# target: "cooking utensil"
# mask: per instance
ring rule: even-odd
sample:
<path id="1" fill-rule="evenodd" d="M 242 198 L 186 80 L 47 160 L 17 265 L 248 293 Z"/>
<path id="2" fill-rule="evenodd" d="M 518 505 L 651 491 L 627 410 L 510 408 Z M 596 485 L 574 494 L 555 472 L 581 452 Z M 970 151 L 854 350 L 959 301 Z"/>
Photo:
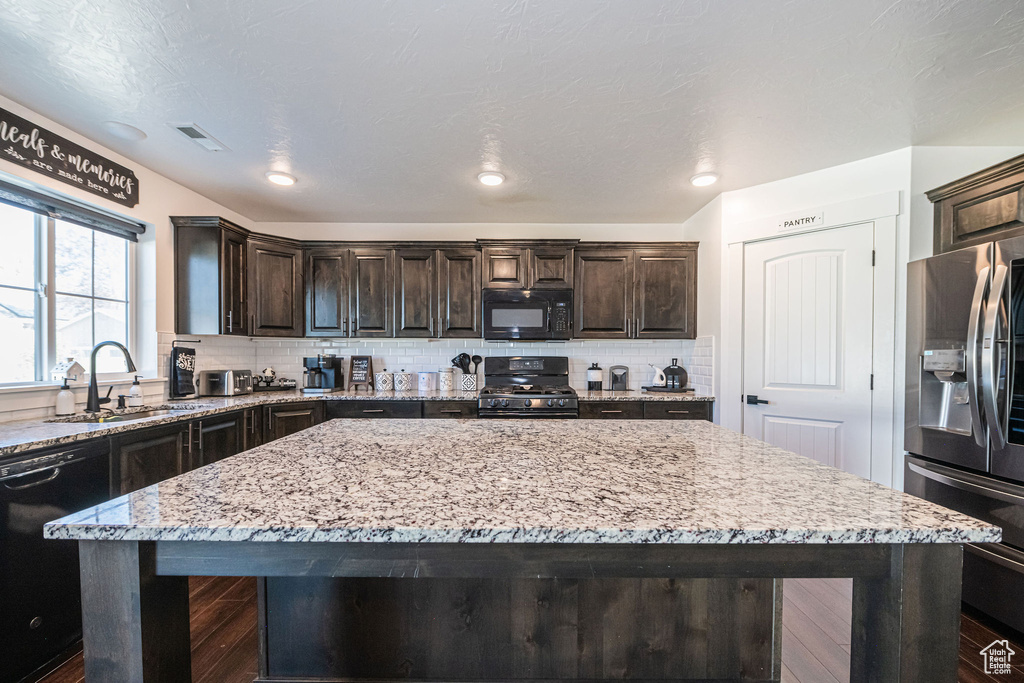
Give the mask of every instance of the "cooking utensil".
<path id="1" fill-rule="evenodd" d="M 476 374 L 479 368 L 479 365 L 483 362 L 483 358 L 478 355 L 473 355 L 470 360 L 475 364 L 471 373 Z"/>
<path id="2" fill-rule="evenodd" d="M 470 355 L 465 353 L 461 353 L 452 360 L 454 366 L 460 368 L 464 374 L 469 374 L 469 365 L 471 361 Z"/>

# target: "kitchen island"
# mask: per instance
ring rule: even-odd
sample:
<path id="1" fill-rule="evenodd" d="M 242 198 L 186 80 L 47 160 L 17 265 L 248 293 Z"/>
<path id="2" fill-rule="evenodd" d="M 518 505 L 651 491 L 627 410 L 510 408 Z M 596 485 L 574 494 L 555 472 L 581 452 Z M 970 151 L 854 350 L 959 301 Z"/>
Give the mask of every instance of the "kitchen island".
<path id="1" fill-rule="evenodd" d="M 79 540 L 81 553 L 86 681 L 189 681 L 187 575 L 254 575 L 262 579 L 260 680 L 589 680 L 623 678 L 654 680 L 779 680 L 781 577 L 854 577 L 851 680 L 954 681 L 956 677 L 962 543 L 999 541 L 1000 529 L 702 421 L 675 422 L 334 420 L 46 525 L 47 537 Z"/>

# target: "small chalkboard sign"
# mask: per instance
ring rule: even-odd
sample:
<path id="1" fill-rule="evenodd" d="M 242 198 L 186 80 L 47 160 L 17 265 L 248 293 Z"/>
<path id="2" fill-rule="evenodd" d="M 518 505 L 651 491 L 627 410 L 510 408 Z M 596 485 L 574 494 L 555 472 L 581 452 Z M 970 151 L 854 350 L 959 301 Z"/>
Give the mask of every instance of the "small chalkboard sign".
<path id="1" fill-rule="evenodd" d="M 349 381 L 349 389 L 365 385 L 368 390 L 374 387 L 373 381 L 372 356 L 350 356 Z"/>

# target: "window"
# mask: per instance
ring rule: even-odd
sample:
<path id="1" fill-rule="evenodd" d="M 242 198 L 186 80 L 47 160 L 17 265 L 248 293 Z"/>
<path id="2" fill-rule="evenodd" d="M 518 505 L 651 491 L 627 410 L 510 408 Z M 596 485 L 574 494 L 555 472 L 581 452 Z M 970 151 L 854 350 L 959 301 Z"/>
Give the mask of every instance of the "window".
<path id="1" fill-rule="evenodd" d="M 0 344 L 3 360 L 0 364 L 0 383 L 23 383 L 50 379 L 50 371 L 57 361 L 72 357 L 88 369 L 89 355 L 96 342 L 107 340 L 119 341 L 127 346 L 129 341 L 129 241 L 119 237 L 0 203 L 0 235 L 4 236 L 0 261 Z M 124 373 L 124 359 L 115 349 L 103 348 L 97 356 L 97 373 Z"/>

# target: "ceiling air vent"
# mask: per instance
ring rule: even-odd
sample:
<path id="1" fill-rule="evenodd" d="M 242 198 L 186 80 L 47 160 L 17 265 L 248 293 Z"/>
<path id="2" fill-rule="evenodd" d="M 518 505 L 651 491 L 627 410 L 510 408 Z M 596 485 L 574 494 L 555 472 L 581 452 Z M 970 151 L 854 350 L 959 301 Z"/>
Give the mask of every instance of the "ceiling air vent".
<path id="1" fill-rule="evenodd" d="M 211 152 L 226 151 L 227 147 L 207 133 L 197 125 L 192 123 L 182 124 L 172 124 L 170 125 L 191 140 L 206 150 Z"/>

